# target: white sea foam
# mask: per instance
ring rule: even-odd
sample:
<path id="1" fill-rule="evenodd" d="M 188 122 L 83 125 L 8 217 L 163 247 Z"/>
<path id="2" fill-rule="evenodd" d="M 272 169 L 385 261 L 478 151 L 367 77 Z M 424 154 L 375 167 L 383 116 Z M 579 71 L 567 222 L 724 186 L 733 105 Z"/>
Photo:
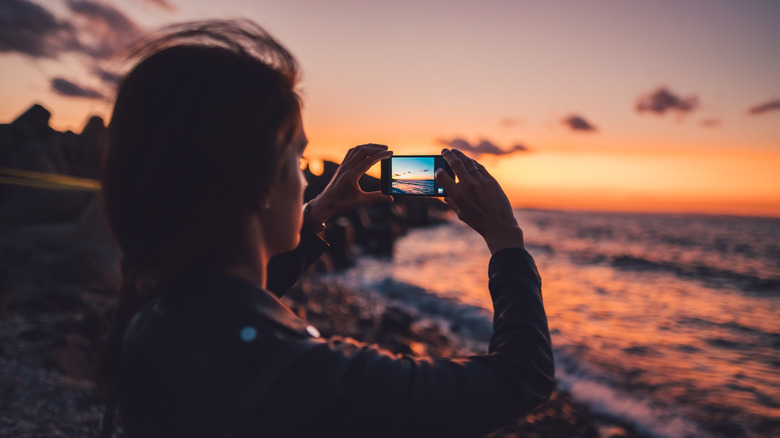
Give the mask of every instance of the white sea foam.
<path id="1" fill-rule="evenodd" d="M 578 367 L 577 371 L 572 373 L 565 372 L 567 368 L 566 360 L 557 352 L 556 357 L 556 376 L 559 388 L 571 392 L 575 399 L 588 405 L 593 412 L 632 424 L 641 432 L 656 437 L 668 437 L 672 438 L 685 437 L 709 437 L 693 422 L 684 418 L 681 414 L 674 412 L 669 408 L 656 407 L 651 400 L 638 398 L 622 392 L 599 379 L 596 375 L 589 375 L 582 367 Z"/>
<path id="2" fill-rule="evenodd" d="M 582 366 L 576 367 L 576 372 L 566 373 L 566 369 L 571 367 L 563 353 L 556 351 L 556 375 L 559 389 L 568 390 L 579 401 L 588 405 L 593 412 L 633 425 L 641 432 L 650 436 L 675 438 L 682 437 L 708 437 L 695 423 L 668 409 L 652 406 L 652 401 L 631 396 L 602 381 L 604 376 L 600 376 Z M 458 327 L 456 334 L 463 346 L 470 349 L 473 354 L 483 351 L 492 331 L 491 314 L 484 309 L 467 305 L 433 295 L 418 287 L 393 281 L 386 278 L 381 281 L 361 286 L 422 319 L 435 324 L 446 332 L 451 332 L 452 327 Z"/>
<path id="3" fill-rule="evenodd" d="M 601 415 L 631 424 L 650 435 L 662 437 L 727 436 L 733 432 L 776 434 L 776 417 L 756 414 L 777 403 L 778 364 L 769 352 L 776 351 L 780 302 L 776 286 L 780 282 L 778 220 L 716 217 L 522 211 L 516 213 L 526 232 L 528 245 L 542 274 L 545 305 L 557 355 L 559 383 Z M 413 231 L 397 242 L 393 260 L 360 259 L 357 267 L 337 276 L 354 288 L 373 290 L 378 300 L 404 306 L 417 316 L 450 331 L 474 352 L 483 351 L 492 329 L 486 270 L 490 255 L 478 235 L 457 222 Z M 716 374 L 726 377 L 718 382 L 706 376 Z M 756 396 L 746 398 L 744 388 L 749 388 Z"/>

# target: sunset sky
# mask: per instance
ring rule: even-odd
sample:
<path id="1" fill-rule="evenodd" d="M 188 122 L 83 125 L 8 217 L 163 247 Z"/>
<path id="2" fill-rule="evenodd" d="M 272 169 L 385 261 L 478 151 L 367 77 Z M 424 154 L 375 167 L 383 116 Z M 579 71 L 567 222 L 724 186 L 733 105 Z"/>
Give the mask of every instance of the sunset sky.
<path id="1" fill-rule="evenodd" d="M 418 158 L 412 157 L 398 157 L 392 160 L 392 176 L 396 179 L 405 179 L 409 180 L 414 179 L 433 179 L 435 168 L 434 159 L 431 157 L 422 157 Z"/>
<path id="2" fill-rule="evenodd" d="M 123 45 L 145 31 L 168 23 L 207 18 L 250 18 L 265 27 L 297 56 L 303 71 L 302 89 L 309 158 L 339 160 L 350 146 L 363 143 L 384 143 L 400 154 L 436 154 L 444 144 L 461 148 L 482 162 L 503 185 L 515 207 L 718 213 L 780 216 L 780 1 L 761 0 L 743 2 L 711 0 L 634 2 L 622 1 L 448 1 L 186 0 L 2 0 L 0 10 L 0 123 L 8 123 L 36 101 L 52 111 L 52 127 L 79 131 L 91 114 L 110 115 L 111 79 L 123 66 L 116 59 Z"/>

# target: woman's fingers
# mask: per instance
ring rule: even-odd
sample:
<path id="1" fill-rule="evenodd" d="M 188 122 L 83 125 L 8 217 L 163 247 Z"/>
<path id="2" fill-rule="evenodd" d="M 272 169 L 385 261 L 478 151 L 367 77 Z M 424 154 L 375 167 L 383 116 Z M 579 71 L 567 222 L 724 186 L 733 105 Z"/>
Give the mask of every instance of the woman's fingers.
<path id="1" fill-rule="evenodd" d="M 453 148 L 452 153 L 454 154 L 459 158 L 464 165 L 469 175 L 474 175 L 480 165 L 474 160 L 468 157 L 459 150 Z"/>
<path id="2" fill-rule="evenodd" d="M 378 152 L 371 153 L 361 161 L 357 167 L 357 172 L 361 175 L 368 171 L 371 167 L 381 160 L 389 158 L 393 155 L 393 151 L 382 150 L 376 151 Z"/>
<path id="3" fill-rule="evenodd" d="M 309 203 L 313 215 L 316 208 L 320 215 L 315 217 L 323 220 L 350 210 L 359 206 L 375 202 L 392 202 L 392 196 L 377 192 L 364 192 L 358 182 L 360 178 L 369 168 L 382 159 L 389 158 L 392 154 L 385 145 L 373 144 L 366 144 L 351 148 L 347 153 L 326 188 Z"/>
<path id="4" fill-rule="evenodd" d="M 476 166 L 478 171 L 477 173 L 483 177 L 491 183 L 495 185 L 499 185 L 496 179 L 491 175 L 483 165 L 477 162 L 475 162 L 475 166 Z"/>
<path id="5" fill-rule="evenodd" d="M 372 155 L 378 152 L 387 151 L 388 149 L 387 145 L 373 144 L 365 144 L 363 145 L 355 146 L 348 151 L 343 162 L 344 163 L 354 159 L 360 160 L 361 159 L 368 155 Z"/>
<path id="6" fill-rule="evenodd" d="M 492 253 L 504 247 L 514 246 L 523 247 L 522 232 L 518 226 L 508 199 L 498 183 L 481 164 L 469 158 L 459 151 L 444 149 L 442 154 L 458 176 L 457 184 L 446 172 L 439 170 L 436 175 L 438 183 L 447 191 L 446 203 L 453 207 L 459 218 L 483 236 Z"/>
<path id="7" fill-rule="evenodd" d="M 440 168 L 441 169 L 436 169 L 434 176 L 439 184 L 444 189 L 446 193 L 451 193 L 451 191 L 455 185 L 455 182 L 451 176 L 447 172 Z"/>
<path id="8" fill-rule="evenodd" d="M 344 171 L 353 171 L 361 175 L 377 162 L 385 158 L 389 158 L 392 154 L 385 145 L 373 144 L 367 144 L 351 148 L 346 155 L 340 167 Z"/>
<path id="9" fill-rule="evenodd" d="M 447 162 L 453 170 L 458 179 L 462 180 L 468 175 L 468 171 L 466 166 L 462 159 L 451 150 L 447 149 L 442 149 L 442 155 Z"/>

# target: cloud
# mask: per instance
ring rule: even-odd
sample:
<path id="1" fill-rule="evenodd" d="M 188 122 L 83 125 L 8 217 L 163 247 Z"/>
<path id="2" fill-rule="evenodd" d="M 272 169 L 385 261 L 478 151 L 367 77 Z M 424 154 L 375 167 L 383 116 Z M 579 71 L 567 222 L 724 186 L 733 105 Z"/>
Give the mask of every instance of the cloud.
<path id="1" fill-rule="evenodd" d="M 762 104 L 759 104 L 749 108 L 748 113 L 752 115 L 759 115 L 771 111 L 780 110 L 780 99 L 774 99 L 769 101 Z"/>
<path id="2" fill-rule="evenodd" d="M 702 119 L 700 122 L 701 126 L 706 127 L 718 127 L 722 125 L 722 123 L 721 119 L 715 118 L 705 118 L 707 119 Z"/>
<path id="3" fill-rule="evenodd" d="M 523 122 L 523 120 L 518 118 L 504 118 L 500 123 L 502 127 L 511 127 L 521 125 Z"/>
<path id="4" fill-rule="evenodd" d="M 482 140 L 479 144 L 473 145 L 464 139 L 460 138 L 456 138 L 449 141 L 441 139 L 437 141 L 438 143 L 449 148 L 454 148 L 468 154 L 472 154 L 477 156 L 482 155 L 498 155 L 496 156 L 511 154 L 517 152 L 525 152 L 529 150 L 526 146 L 520 144 L 516 144 L 507 150 L 502 149 L 493 143 L 487 140 Z"/>
<path id="5" fill-rule="evenodd" d="M 91 73 L 102 81 L 106 84 L 112 86 L 117 86 L 123 77 L 121 74 L 114 73 L 103 68 L 97 65 L 92 67 Z"/>
<path id="6" fill-rule="evenodd" d="M 141 27 L 119 10 L 108 4 L 91 0 L 64 0 L 69 12 L 69 16 L 62 18 L 55 17 L 51 12 L 42 6 L 27 0 L 3 0 L 0 4 L 0 53 L 18 53 L 35 58 L 57 58 L 63 53 L 72 52 L 84 54 L 90 59 L 106 59 L 118 54 L 132 41 L 139 37 L 142 32 Z"/>
<path id="7" fill-rule="evenodd" d="M 597 130 L 597 128 L 582 117 L 578 115 L 571 115 L 568 117 L 563 119 L 562 123 L 567 126 L 574 131 L 581 131 L 592 132 Z"/>
<path id="8" fill-rule="evenodd" d="M 51 88 L 55 93 L 63 96 L 72 97 L 92 99 L 103 99 L 104 95 L 98 90 L 91 88 L 82 86 L 61 77 L 56 77 L 51 80 Z"/>
<path id="9" fill-rule="evenodd" d="M 676 111 L 680 113 L 690 112 L 696 109 L 699 103 L 698 99 L 695 95 L 683 98 L 673 93 L 663 86 L 652 92 L 640 96 L 635 106 L 636 111 L 640 113 L 647 112 L 651 112 L 660 115 L 662 115 L 669 111 Z"/>
<path id="10" fill-rule="evenodd" d="M 79 40 L 81 44 L 81 51 L 96 59 L 105 59 L 110 58 L 122 52 L 128 44 L 140 36 L 142 32 L 141 27 L 119 10 L 108 4 L 90 0 L 66 0 L 66 4 L 74 16 L 73 20 L 79 30 Z"/>
<path id="11" fill-rule="evenodd" d="M 149 3 L 171 12 L 173 12 L 177 11 L 177 7 L 175 6 L 167 0 L 143 0 L 147 3 Z"/>
<path id="12" fill-rule="evenodd" d="M 0 4 L 0 53 L 18 53 L 35 58 L 57 58 L 61 52 L 74 49 L 79 46 L 75 34 L 75 29 L 69 22 L 59 20 L 45 8 L 26 0 L 3 0 Z"/>

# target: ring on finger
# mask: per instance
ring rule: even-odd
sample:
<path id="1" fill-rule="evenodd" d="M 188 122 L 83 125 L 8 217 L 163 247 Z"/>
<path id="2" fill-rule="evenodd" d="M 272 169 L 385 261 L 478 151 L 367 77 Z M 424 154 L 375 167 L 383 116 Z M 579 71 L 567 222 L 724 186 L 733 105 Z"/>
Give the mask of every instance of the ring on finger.
<path id="1" fill-rule="evenodd" d="M 478 166 L 474 165 L 468 169 L 468 171 L 471 175 L 472 174 L 479 169 L 476 167 Z"/>

